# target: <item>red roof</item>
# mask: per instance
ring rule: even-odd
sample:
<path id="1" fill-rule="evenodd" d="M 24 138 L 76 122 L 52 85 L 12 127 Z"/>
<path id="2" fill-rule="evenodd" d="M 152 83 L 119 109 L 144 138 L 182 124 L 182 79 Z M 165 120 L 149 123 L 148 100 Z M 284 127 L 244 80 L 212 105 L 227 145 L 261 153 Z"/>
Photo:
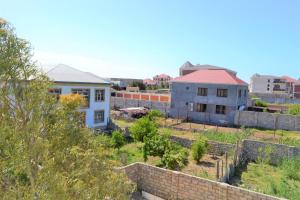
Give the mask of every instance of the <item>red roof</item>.
<path id="1" fill-rule="evenodd" d="M 228 73 L 226 70 L 218 70 L 206 69 L 202 69 L 204 70 L 199 70 L 189 74 L 175 78 L 172 82 L 180 82 L 199 83 L 218 84 L 240 85 L 247 85 L 247 83 L 232 74 Z"/>
<path id="2" fill-rule="evenodd" d="M 283 80 L 284 79 L 288 82 L 293 83 L 297 82 L 297 80 L 288 76 L 282 76 Z"/>

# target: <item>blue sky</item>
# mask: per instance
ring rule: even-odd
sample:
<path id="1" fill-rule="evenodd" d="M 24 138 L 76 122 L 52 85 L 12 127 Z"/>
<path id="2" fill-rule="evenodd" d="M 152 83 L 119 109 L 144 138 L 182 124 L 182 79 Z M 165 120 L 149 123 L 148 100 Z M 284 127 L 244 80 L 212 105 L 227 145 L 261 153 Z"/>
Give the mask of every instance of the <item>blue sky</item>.
<path id="1" fill-rule="evenodd" d="M 255 73 L 281 75 L 288 75 L 300 79 L 300 0 L 211 0 L 147 0 L 108 0 L 104 1 L 98 0 L 93 1 L 35 0 L 18 1 L 10 0 L 1 1 L 0 16 L 11 22 L 16 29 L 17 34 L 31 42 L 35 54 L 34 58 L 43 64 L 65 63 L 85 71 L 90 71 L 104 77 L 122 77 L 145 78 L 161 73 L 165 73 L 178 77 L 178 69 L 187 59 L 194 64 L 208 64 L 227 67 L 237 71 L 239 76 L 244 80 L 249 81 L 250 76 Z"/>

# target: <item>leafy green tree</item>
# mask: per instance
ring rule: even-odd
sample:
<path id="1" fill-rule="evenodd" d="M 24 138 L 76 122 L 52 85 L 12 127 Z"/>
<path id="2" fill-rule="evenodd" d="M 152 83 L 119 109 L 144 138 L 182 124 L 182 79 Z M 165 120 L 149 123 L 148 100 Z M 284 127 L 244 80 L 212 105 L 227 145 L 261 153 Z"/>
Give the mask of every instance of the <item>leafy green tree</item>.
<path id="1" fill-rule="evenodd" d="M 176 170 L 180 170 L 185 166 L 188 164 L 188 155 L 189 155 L 187 150 L 179 145 L 175 143 L 170 143 L 170 145 L 166 150 L 161 160 L 163 165 L 167 168 L 169 169 Z"/>
<path id="2" fill-rule="evenodd" d="M 143 147 L 143 154 L 145 161 L 148 159 L 148 156 L 157 156 L 161 158 L 162 158 L 166 151 L 169 147 L 171 142 L 168 135 L 163 135 L 157 134 L 153 136 L 145 139 L 145 143 Z"/>
<path id="3" fill-rule="evenodd" d="M 140 82 L 133 82 L 130 86 L 134 87 L 138 87 L 140 91 L 141 90 L 146 90 L 146 85 L 144 83 Z"/>
<path id="4" fill-rule="evenodd" d="M 129 128 L 131 135 L 135 141 L 144 142 L 146 137 L 150 137 L 149 138 L 158 133 L 157 124 L 151 120 L 147 117 L 143 117 L 139 119 Z"/>
<path id="5" fill-rule="evenodd" d="M 118 150 L 127 143 L 126 142 L 124 135 L 121 131 L 117 130 L 113 132 L 112 135 L 112 143 L 113 147 L 118 149 Z"/>
<path id="6" fill-rule="evenodd" d="M 147 118 L 148 116 L 150 120 L 154 121 L 159 117 L 163 117 L 163 113 L 161 111 L 154 109 L 152 111 L 151 109 L 147 115 Z"/>
<path id="7" fill-rule="evenodd" d="M 80 118 L 77 109 L 81 102 L 79 97 L 65 97 L 59 102 L 48 93 L 48 89 L 52 84 L 31 59 L 31 49 L 29 43 L 17 37 L 12 27 L 4 20 L 0 18 L 0 128 L 0 199 L 126 199 L 132 188 L 123 174 L 117 173 L 113 170 L 115 163 L 109 160 L 111 153 L 106 141 L 91 134 L 89 130 L 80 126 Z"/>
<path id="8" fill-rule="evenodd" d="M 199 163 L 202 158 L 203 157 L 207 150 L 208 145 L 207 140 L 207 139 L 203 137 L 199 137 L 196 141 L 194 141 L 191 147 L 191 148 L 193 159 Z"/>

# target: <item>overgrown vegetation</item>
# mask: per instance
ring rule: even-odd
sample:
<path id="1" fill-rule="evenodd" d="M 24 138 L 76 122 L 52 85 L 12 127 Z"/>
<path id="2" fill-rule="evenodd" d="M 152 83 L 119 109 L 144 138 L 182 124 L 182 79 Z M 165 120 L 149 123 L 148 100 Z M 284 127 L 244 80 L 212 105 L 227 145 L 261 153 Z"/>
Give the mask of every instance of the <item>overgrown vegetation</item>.
<path id="1" fill-rule="evenodd" d="M 100 136 L 96 137 L 87 129 L 82 127 L 81 117 L 77 110 L 83 101 L 82 96 L 72 95 L 63 96 L 59 102 L 47 93 L 52 84 L 45 75 L 40 72 L 31 58 L 31 51 L 29 43 L 17 37 L 12 27 L 4 20 L 0 18 L 0 78 L 1 82 L 0 95 L 0 199 L 126 199 L 133 189 L 123 174 L 112 171 L 116 163 L 109 158 L 113 155 L 109 148 L 109 141 Z"/>
<path id="2" fill-rule="evenodd" d="M 117 130 L 113 132 L 112 135 L 111 142 L 112 140 L 112 145 L 113 147 L 118 149 L 118 150 L 127 143 L 126 142 L 124 135 L 121 131 Z"/>
<path id="3" fill-rule="evenodd" d="M 272 166 L 265 163 L 249 163 L 247 167 L 247 171 L 242 174 L 242 179 L 243 187 L 260 192 L 267 194 L 285 198 L 293 200 L 300 200 L 300 158 L 298 157 L 289 161 L 288 159 L 282 161 L 278 166 Z"/>
<path id="4" fill-rule="evenodd" d="M 208 145 L 207 140 L 207 139 L 203 137 L 199 137 L 196 141 L 194 141 L 191 147 L 192 155 L 194 160 L 199 163 L 202 158 L 206 152 L 207 150 Z"/>
<path id="5" fill-rule="evenodd" d="M 290 104 L 288 107 L 288 114 L 295 115 L 300 115 L 300 104 Z"/>
<path id="6" fill-rule="evenodd" d="M 255 101 L 255 106 L 262 107 L 268 107 L 268 103 L 259 99 L 258 99 L 256 100 Z"/>

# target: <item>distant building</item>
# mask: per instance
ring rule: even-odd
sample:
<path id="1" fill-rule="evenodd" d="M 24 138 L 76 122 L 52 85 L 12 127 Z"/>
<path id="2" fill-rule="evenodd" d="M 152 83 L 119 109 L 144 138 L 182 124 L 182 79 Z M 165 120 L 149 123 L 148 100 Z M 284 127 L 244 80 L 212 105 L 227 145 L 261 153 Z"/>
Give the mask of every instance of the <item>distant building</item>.
<path id="1" fill-rule="evenodd" d="M 245 108 L 247 104 L 248 94 L 248 84 L 237 77 L 236 77 L 235 73 L 231 73 L 231 70 L 223 69 L 201 69 L 176 78 L 171 81 L 171 104 L 170 115 L 175 118 L 179 117 L 182 118 L 189 118 L 189 120 L 196 122 L 203 122 L 219 124 L 226 124 L 224 123 L 233 124 L 236 110 Z"/>
<path id="2" fill-rule="evenodd" d="M 53 87 L 49 89 L 49 92 L 55 95 L 59 98 L 59 95 L 64 94 L 79 94 L 83 96 L 87 103 L 81 107 L 78 111 L 82 114 L 82 124 L 90 128 L 106 128 L 109 121 L 110 101 L 110 89 L 111 83 L 93 74 L 88 72 L 84 72 L 63 64 L 58 65 L 44 70 L 46 74 L 54 83 Z"/>
<path id="3" fill-rule="evenodd" d="M 300 98 L 300 80 L 299 80 L 295 83 L 294 90 L 294 97 L 296 98 Z"/>
<path id="4" fill-rule="evenodd" d="M 154 86 L 158 84 L 153 80 L 148 78 L 149 79 L 144 79 L 143 82 L 146 86 Z"/>
<path id="5" fill-rule="evenodd" d="M 157 75 L 152 78 L 154 79 L 144 79 L 143 82 L 145 85 L 150 86 L 156 86 L 160 87 L 167 88 L 169 87 L 169 83 L 172 79 L 172 77 L 168 75 L 164 74 L 159 74 L 161 75 Z"/>
<path id="6" fill-rule="evenodd" d="M 221 67 L 210 65 L 205 64 L 203 65 L 198 64 L 194 65 L 188 61 L 186 62 L 180 67 L 179 71 L 179 75 L 182 76 L 183 76 L 196 71 L 198 70 L 205 69 L 220 69 L 225 70 L 229 73 L 234 74 L 232 75 L 236 76 L 236 72 L 226 68 L 222 67 Z"/>
<path id="7" fill-rule="evenodd" d="M 141 79 L 124 78 L 123 78 L 109 78 L 109 81 L 113 83 L 113 85 L 119 86 L 120 88 L 125 90 L 126 88 L 126 87 L 130 86 L 134 83 L 143 83 L 143 80 Z"/>
<path id="8" fill-rule="evenodd" d="M 157 75 L 153 77 L 153 79 L 156 83 L 157 85 L 162 86 L 168 86 L 170 81 L 171 79 L 172 81 L 172 77 L 168 75 L 164 74 L 159 74 L 161 75 Z"/>
<path id="9" fill-rule="evenodd" d="M 266 75 L 254 74 L 251 78 L 249 89 L 251 93 L 260 93 L 277 94 L 281 94 L 286 95 L 292 97 L 294 96 L 294 84 L 295 84 L 297 80 L 287 76 L 276 76 Z"/>

